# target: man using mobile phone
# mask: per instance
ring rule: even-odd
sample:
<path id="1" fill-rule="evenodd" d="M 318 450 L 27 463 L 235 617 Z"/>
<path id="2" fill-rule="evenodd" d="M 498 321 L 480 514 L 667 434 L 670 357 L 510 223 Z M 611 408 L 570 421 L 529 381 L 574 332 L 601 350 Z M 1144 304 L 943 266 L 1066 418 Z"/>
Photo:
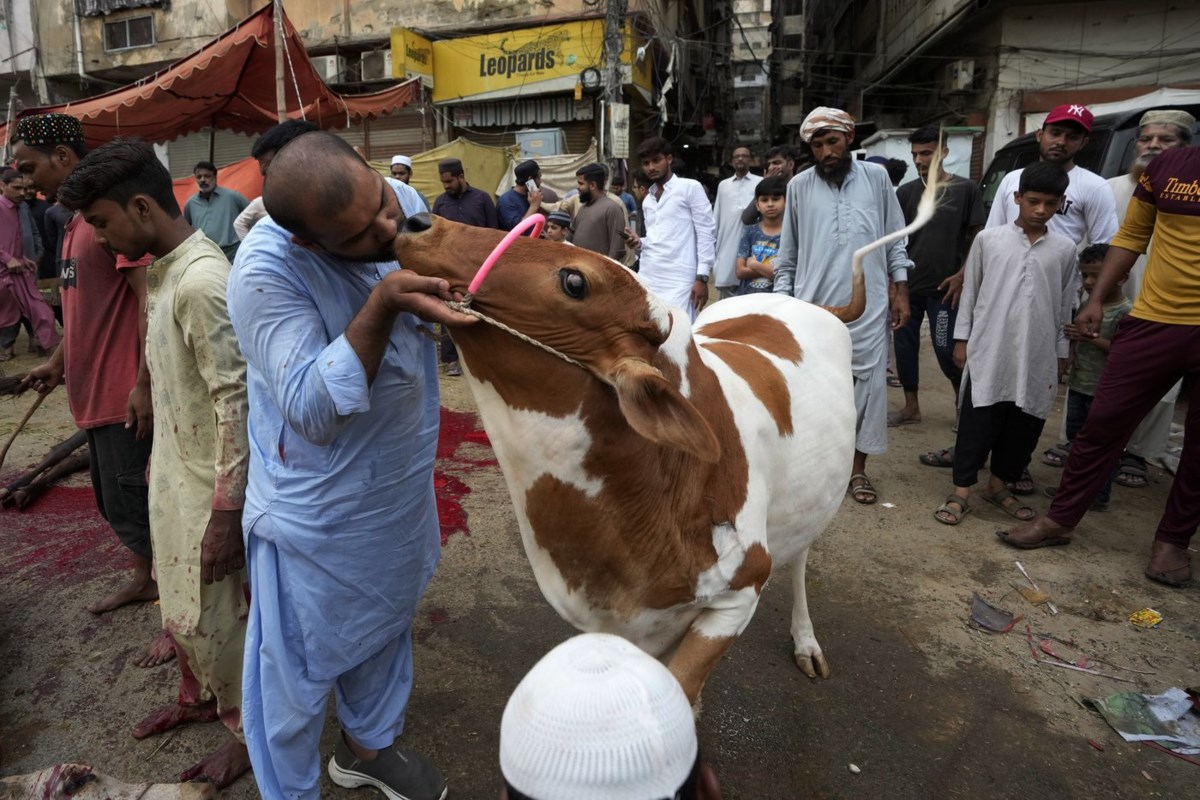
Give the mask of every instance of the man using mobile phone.
<path id="1" fill-rule="evenodd" d="M 512 230 L 525 218 L 538 212 L 544 199 L 540 186 L 541 176 L 540 168 L 536 161 L 527 160 L 517 165 L 514 171 L 516 182 L 513 188 L 502 195 L 497 202 L 497 212 L 501 230 Z"/>

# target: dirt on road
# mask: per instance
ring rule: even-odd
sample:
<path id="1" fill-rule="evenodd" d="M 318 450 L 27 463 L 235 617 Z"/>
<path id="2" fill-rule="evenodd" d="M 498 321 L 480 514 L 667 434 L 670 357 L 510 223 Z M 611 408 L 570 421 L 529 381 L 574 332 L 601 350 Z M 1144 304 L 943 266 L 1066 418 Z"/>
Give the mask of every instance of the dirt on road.
<path id="1" fill-rule="evenodd" d="M 1157 691 L 1200 684 L 1200 589 L 1172 590 L 1150 583 L 1141 574 L 1171 477 L 1153 468 L 1148 489 L 1115 488 L 1111 512 L 1088 515 L 1071 546 L 1016 555 L 992 535 L 1012 520 L 982 503 L 956 529 L 939 525 L 931 513 L 951 487 L 948 471 L 918 465 L 917 453 L 951 445 L 952 397 L 925 351 L 922 423 L 891 430 L 889 453 L 867 465 L 881 500 L 869 508 L 848 500 L 810 558 L 809 593 L 816 633 L 834 671 L 830 680 L 810 682 L 793 666 L 788 634 L 792 589 L 785 573 L 772 578 L 751 626 L 715 671 L 704 693 L 700 743 L 731 800 L 811 798 L 1131 798 L 1195 796 L 1200 767 L 1119 739 L 1082 701 L 1120 691 Z M 169 780 L 224 740 L 217 724 L 193 726 L 138 742 L 128 732 L 151 708 L 174 699 L 178 676 L 173 663 L 144 671 L 131 663 L 159 629 L 158 607 L 149 604 L 94 618 L 83 607 L 121 581 L 126 556 L 95 510 L 87 476 L 79 476 L 23 512 L 0 511 L 0 775 L 22 774 L 64 761 L 80 761 L 127 781 Z M 444 429 L 437 476 L 445 542 L 442 562 L 416 622 L 416 683 L 403 742 L 432 756 L 448 777 L 452 797 L 485 800 L 498 796 L 497 738 L 503 703 L 524 672 L 547 650 L 573 633 L 541 598 L 521 547 L 511 504 L 463 379 L 443 379 Z M 1036 640 L 1053 637 L 1057 650 L 1089 655 L 1096 669 L 1122 680 L 1052 668 L 1033 660 L 1024 621 L 1006 636 L 982 632 L 966 624 L 974 592 L 1025 617 Z M 61 390 L 38 411 L 8 457 L 3 473 L 8 478 L 73 431 Z M 1031 606 L 1018 594 L 1018 557 L 1061 611 Z M 0 399 L 0 436 L 5 438 L 30 401 Z M 1165 620 L 1150 631 L 1131 626 L 1127 615 L 1146 606 L 1160 611 Z M 231 799 L 257 797 L 253 781 L 246 777 L 222 793 Z M 1035 459 L 1032 472 L 1039 487 L 1057 482 L 1058 472 Z M 323 758 L 330 756 L 336 726 L 331 712 L 323 741 Z M 367 796 L 323 781 L 325 797 Z M 1037 452 L 1055 442 L 1061 402 Z M 37 363 L 24 357 L 6 366 L 12 375 Z M 1029 500 L 1041 512 L 1050 502 L 1039 494 Z"/>

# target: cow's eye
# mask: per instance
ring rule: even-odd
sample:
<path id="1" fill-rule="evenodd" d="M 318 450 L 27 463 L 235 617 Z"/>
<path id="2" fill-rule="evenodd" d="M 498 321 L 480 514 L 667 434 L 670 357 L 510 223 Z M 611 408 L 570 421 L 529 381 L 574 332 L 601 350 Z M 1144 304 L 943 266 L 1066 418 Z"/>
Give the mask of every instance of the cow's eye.
<path id="1" fill-rule="evenodd" d="M 559 271 L 560 280 L 560 284 L 565 294 L 573 299 L 580 300 L 584 299 L 587 293 L 587 281 L 583 274 L 575 270 L 569 269 L 563 269 Z"/>

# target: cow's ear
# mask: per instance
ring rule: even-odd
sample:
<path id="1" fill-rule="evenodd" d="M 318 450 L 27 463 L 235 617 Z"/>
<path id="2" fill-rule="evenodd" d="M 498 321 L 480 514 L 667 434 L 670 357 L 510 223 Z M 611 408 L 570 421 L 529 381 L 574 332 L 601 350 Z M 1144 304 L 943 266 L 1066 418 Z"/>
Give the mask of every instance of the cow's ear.
<path id="1" fill-rule="evenodd" d="M 643 360 L 627 358 L 619 361 L 610 374 L 610 382 L 616 391 L 623 415 L 633 429 L 648 440 L 684 451 L 708 463 L 716 463 L 721 458 L 720 446 L 710 426 L 693 405 L 650 364 Z"/>

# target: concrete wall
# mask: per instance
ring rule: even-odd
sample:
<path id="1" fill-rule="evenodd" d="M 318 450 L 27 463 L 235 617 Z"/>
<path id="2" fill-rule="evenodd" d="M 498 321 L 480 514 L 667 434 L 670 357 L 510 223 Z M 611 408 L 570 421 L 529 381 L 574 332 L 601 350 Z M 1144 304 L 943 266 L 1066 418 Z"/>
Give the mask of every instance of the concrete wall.
<path id="1" fill-rule="evenodd" d="M 406 27 L 430 33 L 446 35 L 478 31 L 513 24 L 550 22 L 587 16 L 603 15 L 604 5 L 594 3 L 588 4 L 580 0 L 556 0 L 551 4 L 538 0 L 413 0 L 401 3 L 394 0 L 287 0 L 287 14 L 310 49 L 330 46 L 336 43 L 385 40 L 393 27 Z M 662 9 L 667 3 L 655 0 L 630 0 L 628 6 L 630 13 Z"/>
<path id="2" fill-rule="evenodd" d="M 1082 102 L 1088 102 L 1087 90 L 1134 86 L 1153 88 L 1200 81 L 1200 51 L 1194 46 L 1200 34 L 1200 3 L 1181 3 L 1168 0 L 1143 0 L 1135 5 L 1119 0 L 1091 0 L 1087 2 L 1010 7 L 1004 11 L 994 94 L 990 102 L 986 154 L 988 159 L 1000 146 L 1022 133 L 1022 94 L 1036 90 L 1078 90 Z"/>

